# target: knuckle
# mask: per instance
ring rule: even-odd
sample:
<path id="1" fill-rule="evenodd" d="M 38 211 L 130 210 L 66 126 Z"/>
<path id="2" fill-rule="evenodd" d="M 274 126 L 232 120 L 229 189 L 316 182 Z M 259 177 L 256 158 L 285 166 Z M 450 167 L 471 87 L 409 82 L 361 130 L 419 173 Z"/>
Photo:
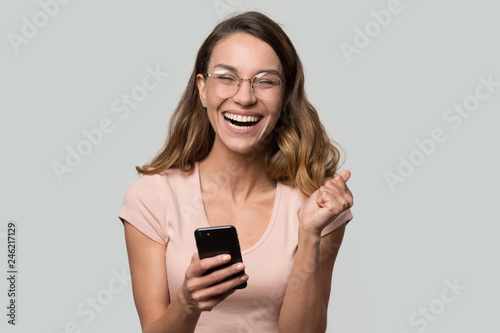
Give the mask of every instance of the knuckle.
<path id="1" fill-rule="evenodd" d="M 202 261 L 204 260 L 200 261 L 199 261 L 197 265 L 199 270 L 199 271 L 203 272 L 207 270 L 208 269 L 206 261 Z"/>
<path id="2" fill-rule="evenodd" d="M 189 279 L 186 283 L 186 287 L 189 292 L 191 293 L 196 290 L 196 285 L 194 281 L 190 280 Z"/>
<path id="3" fill-rule="evenodd" d="M 193 275 L 193 270 L 191 266 L 189 266 L 185 273 L 185 277 L 184 275 L 186 281 L 190 281 L 189 280 L 194 274 Z"/>
<path id="4" fill-rule="evenodd" d="M 342 202 L 342 206 L 343 210 L 344 210 L 348 209 L 350 205 L 348 200 L 344 198 L 343 198 Z"/>
<path id="5" fill-rule="evenodd" d="M 330 208 L 329 211 L 331 214 L 336 215 L 338 214 L 343 210 L 337 206 L 334 206 Z"/>
<path id="6" fill-rule="evenodd" d="M 220 272 L 216 270 L 217 271 L 212 272 L 210 275 L 210 279 L 212 283 L 213 283 L 217 282 L 221 280 L 221 274 Z"/>
<path id="7" fill-rule="evenodd" d="M 203 300 L 200 293 L 196 292 L 191 295 L 192 300 L 200 307 L 200 305 Z"/>
<path id="8" fill-rule="evenodd" d="M 219 284 L 215 286 L 215 289 L 214 289 L 217 294 L 222 294 L 226 292 L 226 289 L 224 285 L 220 284 Z"/>

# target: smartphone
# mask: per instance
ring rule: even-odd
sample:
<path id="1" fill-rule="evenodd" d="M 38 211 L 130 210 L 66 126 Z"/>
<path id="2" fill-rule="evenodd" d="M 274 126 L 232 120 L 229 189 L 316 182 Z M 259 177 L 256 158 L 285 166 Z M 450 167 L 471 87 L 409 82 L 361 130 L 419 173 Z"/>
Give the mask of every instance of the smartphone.
<path id="1" fill-rule="evenodd" d="M 215 227 L 197 228 L 194 233 L 200 259 L 216 256 L 222 254 L 229 254 L 231 258 L 230 262 L 227 263 L 206 271 L 205 275 L 217 270 L 234 264 L 238 262 L 243 262 L 238 238 L 235 226 L 219 226 Z M 247 287 L 247 282 L 244 282 L 236 288 L 241 289 Z M 235 276 L 232 276 L 222 281 L 227 281 Z M 244 274 L 244 271 L 243 271 L 235 275 L 240 275 Z"/>

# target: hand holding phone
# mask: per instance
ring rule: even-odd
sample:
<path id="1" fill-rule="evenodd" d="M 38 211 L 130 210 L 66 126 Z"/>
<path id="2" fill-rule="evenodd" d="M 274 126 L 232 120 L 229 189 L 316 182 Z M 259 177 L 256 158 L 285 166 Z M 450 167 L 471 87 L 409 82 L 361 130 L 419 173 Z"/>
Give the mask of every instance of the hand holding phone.
<path id="1" fill-rule="evenodd" d="M 220 226 L 214 227 L 200 228 L 195 230 L 195 238 L 198 250 L 199 258 L 202 259 L 222 254 L 228 254 L 231 256 L 231 260 L 227 263 L 214 268 L 210 269 L 205 272 L 205 275 L 209 274 L 216 270 L 232 265 L 239 262 L 243 262 L 238 238 L 236 230 L 234 226 Z M 231 276 L 224 280 L 225 281 L 246 273 L 243 271 L 235 275 Z M 247 282 L 244 282 L 236 288 L 241 289 L 247 287 Z"/>

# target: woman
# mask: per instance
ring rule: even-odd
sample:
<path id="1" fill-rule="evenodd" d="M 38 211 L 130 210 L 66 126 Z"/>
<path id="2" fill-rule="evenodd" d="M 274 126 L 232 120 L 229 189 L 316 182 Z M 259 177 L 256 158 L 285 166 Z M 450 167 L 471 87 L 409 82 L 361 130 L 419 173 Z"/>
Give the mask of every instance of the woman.
<path id="1" fill-rule="evenodd" d="M 201 46 L 191 78 L 171 121 L 169 133 L 164 149 L 147 165 L 137 170 L 144 175 L 130 187 L 119 215 L 124 224 L 135 301 L 143 332 L 325 332 L 333 266 L 343 237 L 345 225 L 351 218 L 352 195 L 346 184 L 350 176 L 349 170 L 335 175 L 340 153 L 330 142 L 315 110 L 305 97 L 303 68 L 291 42 L 279 25 L 261 13 L 247 12 L 219 23 Z M 193 234 L 197 227 L 232 225 L 237 229 L 244 262 L 204 275 L 205 271 L 230 260 L 224 255 L 199 260 Z M 234 288 L 248 280 L 246 289 Z M 234 275 L 244 269 L 246 274 Z"/>

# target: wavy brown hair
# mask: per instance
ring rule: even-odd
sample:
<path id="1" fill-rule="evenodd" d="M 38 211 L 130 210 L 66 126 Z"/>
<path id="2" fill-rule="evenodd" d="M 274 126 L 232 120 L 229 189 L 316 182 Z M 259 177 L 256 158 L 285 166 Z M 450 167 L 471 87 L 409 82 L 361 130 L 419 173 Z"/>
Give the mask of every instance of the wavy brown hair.
<path id="1" fill-rule="evenodd" d="M 317 112 L 306 97 L 304 86 L 304 71 L 298 55 L 291 41 L 279 25 L 264 14 L 252 11 L 237 15 L 218 24 L 200 47 L 197 56 L 195 65 L 187 86 L 171 118 L 167 137 L 164 147 L 152 161 L 142 167 L 136 167 L 137 171 L 143 174 L 157 174 L 167 169 L 178 168 L 187 172 L 193 170 L 195 162 L 205 158 L 213 146 L 215 135 L 205 110 L 201 103 L 195 77 L 200 73 L 206 74 L 212 52 L 216 44 L 223 39 L 235 33 L 247 33 L 269 44 L 279 57 L 284 72 L 285 89 L 282 113 L 274 129 L 264 143 L 268 149 L 256 148 L 266 154 L 265 163 L 266 171 L 270 177 L 288 185 L 296 187 L 302 194 L 309 196 L 324 183 L 325 177 L 334 177 L 340 158 L 340 152 L 329 138 L 319 119 Z"/>

